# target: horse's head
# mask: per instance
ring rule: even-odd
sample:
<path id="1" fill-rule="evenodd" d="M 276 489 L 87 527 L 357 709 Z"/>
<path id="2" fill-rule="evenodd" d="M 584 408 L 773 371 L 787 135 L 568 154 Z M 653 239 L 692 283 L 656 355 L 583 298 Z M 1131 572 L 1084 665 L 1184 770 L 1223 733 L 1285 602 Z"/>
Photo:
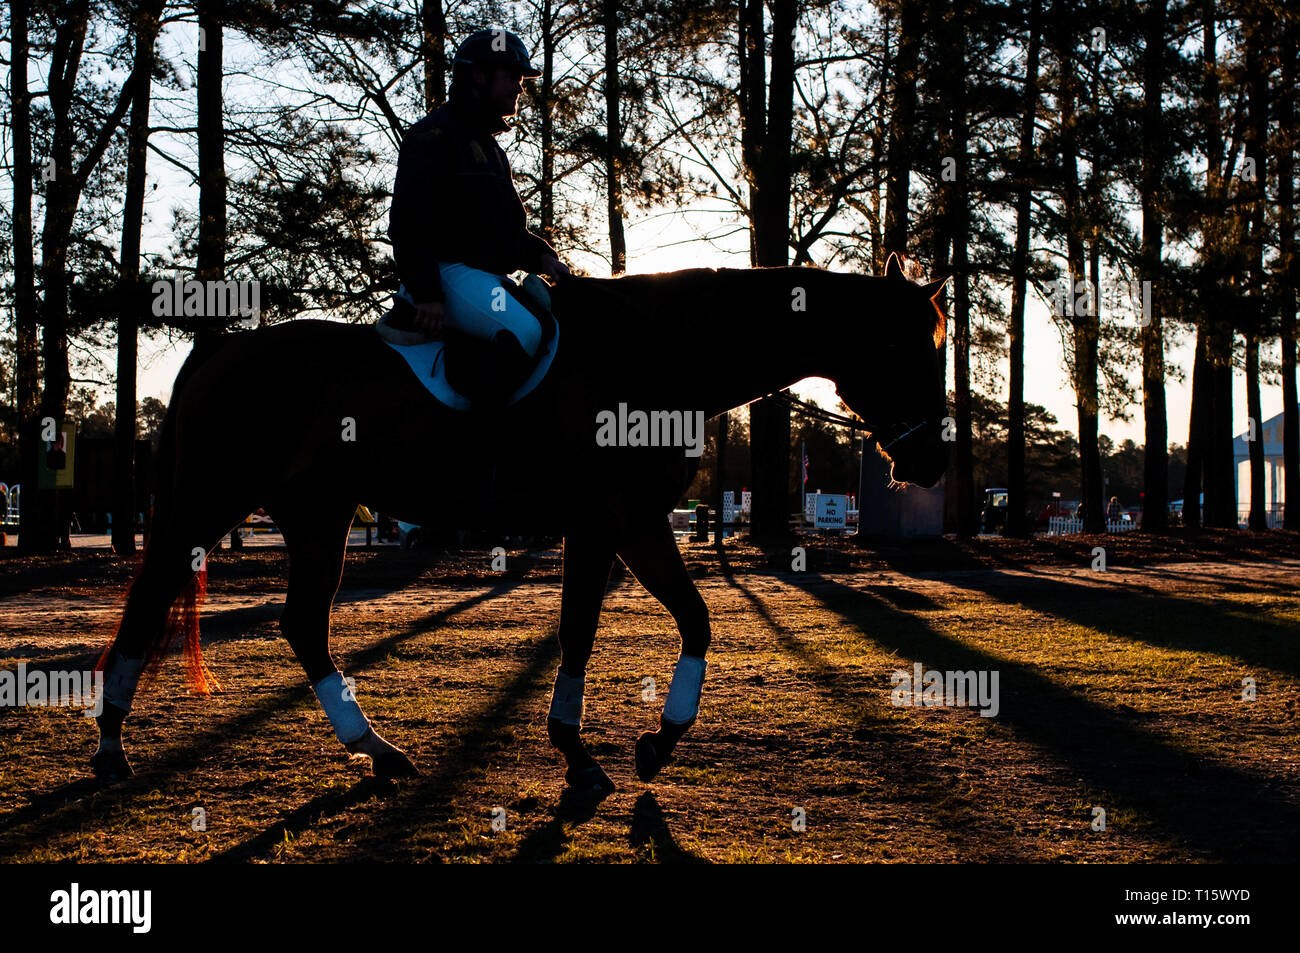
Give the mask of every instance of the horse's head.
<path id="1" fill-rule="evenodd" d="M 942 351 L 947 319 L 935 300 L 945 281 L 923 284 L 905 278 L 899 258 L 891 253 L 883 279 L 874 283 L 871 293 L 882 297 L 869 303 L 882 320 L 854 321 L 841 356 L 848 367 L 835 379 L 839 396 L 867 425 L 884 455 L 892 462 L 892 479 L 927 487 L 935 485 L 946 471 L 950 442 L 943 440 L 946 405 Z"/>

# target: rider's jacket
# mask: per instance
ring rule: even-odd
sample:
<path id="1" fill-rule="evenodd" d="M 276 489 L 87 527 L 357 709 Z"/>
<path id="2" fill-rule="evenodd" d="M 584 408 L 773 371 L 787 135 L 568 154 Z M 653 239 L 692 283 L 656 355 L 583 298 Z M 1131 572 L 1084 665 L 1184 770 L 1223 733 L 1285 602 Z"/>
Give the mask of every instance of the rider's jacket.
<path id="1" fill-rule="evenodd" d="M 557 254 L 545 240 L 527 230 L 525 209 L 514 185 L 508 160 L 493 136 L 510 128 L 499 116 L 492 116 L 457 94 L 453 85 L 452 99 L 409 128 L 401 145 L 388 229 L 398 276 L 416 304 L 444 299 L 436 262 L 459 262 L 497 274 L 537 270 L 542 256 Z"/>

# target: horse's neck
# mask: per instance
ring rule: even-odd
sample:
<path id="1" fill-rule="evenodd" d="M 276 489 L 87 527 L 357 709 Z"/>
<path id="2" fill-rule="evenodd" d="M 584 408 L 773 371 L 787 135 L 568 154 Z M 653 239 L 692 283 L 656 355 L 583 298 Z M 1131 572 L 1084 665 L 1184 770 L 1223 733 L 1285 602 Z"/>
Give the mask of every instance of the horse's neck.
<path id="1" fill-rule="evenodd" d="M 630 361 L 655 370 L 663 398 L 678 407 L 688 402 L 711 417 L 787 387 L 803 378 L 825 374 L 817 355 L 835 343 L 835 328 L 849 314 L 845 278 L 851 277 L 809 268 L 765 268 L 755 269 L 696 270 L 607 280 L 605 289 L 624 297 L 644 317 L 620 331 Z"/>

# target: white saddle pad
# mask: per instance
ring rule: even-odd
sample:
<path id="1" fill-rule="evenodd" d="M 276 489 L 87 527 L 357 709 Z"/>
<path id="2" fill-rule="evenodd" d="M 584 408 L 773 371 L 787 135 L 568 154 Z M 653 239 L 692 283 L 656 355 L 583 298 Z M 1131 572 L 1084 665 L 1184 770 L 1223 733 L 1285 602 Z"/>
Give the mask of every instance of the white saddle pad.
<path id="1" fill-rule="evenodd" d="M 446 377 L 442 352 L 445 345 L 442 340 L 428 340 L 423 334 L 391 328 L 387 314 L 374 325 L 385 343 L 399 353 L 411 368 L 420 384 L 436 399 L 450 409 L 463 412 L 471 409 L 471 401 L 453 388 Z M 545 377 L 554 359 L 558 344 L 559 332 L 558 326 L 552 339 L 543 346 L 544 352 L 530 375 L 510 397 L 506 405 L 513 405 L 534 390 Z"/>

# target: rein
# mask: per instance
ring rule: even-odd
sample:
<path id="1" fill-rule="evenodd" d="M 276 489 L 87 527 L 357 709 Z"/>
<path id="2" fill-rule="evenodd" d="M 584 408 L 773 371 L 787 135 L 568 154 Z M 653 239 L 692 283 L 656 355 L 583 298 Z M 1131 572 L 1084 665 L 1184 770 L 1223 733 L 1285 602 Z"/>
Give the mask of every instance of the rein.
<path id="1" fill-rule="evenodd" d="M 791 409 L 798 410 L 808 416 L 823 422 L 844 427 L 857 432 L 878 433 L 881 428 L 872 429 L 860 421 L 834 413 L 796 398 L 784 390 L 766 396 L 784 404 Z M 906 421 L 901 424 L 908 429 L 880 447 L 882 452 L 928 424 L 929 420 L 924 420 L 915 425 L 909 425 Z"/>

